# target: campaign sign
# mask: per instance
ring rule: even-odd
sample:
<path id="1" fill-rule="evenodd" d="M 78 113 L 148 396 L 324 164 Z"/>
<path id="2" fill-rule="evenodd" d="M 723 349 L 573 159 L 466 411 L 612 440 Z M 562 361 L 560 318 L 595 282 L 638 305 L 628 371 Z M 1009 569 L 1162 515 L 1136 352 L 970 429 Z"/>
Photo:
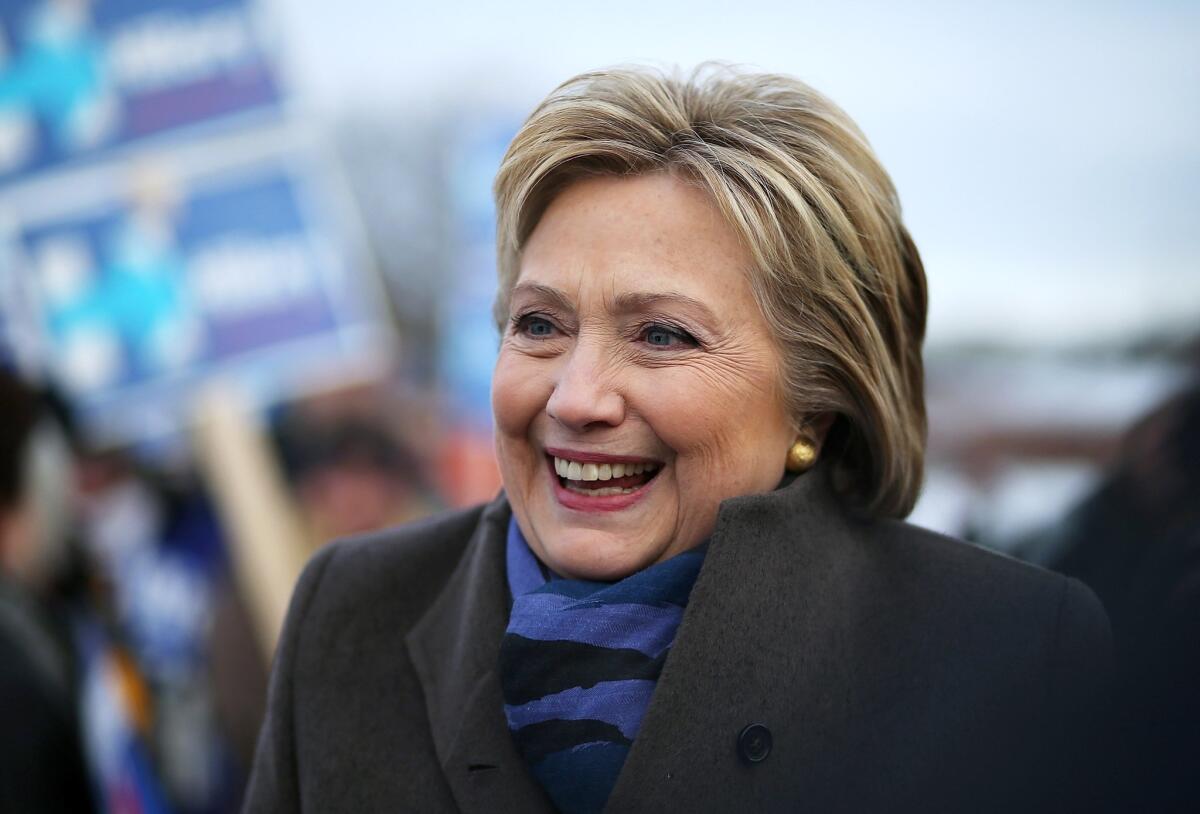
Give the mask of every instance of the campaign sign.
<path id="1" fill-rule="evenodd" d="M 264 365 L 273 373 L 316 365 L 320 356 L 345 352 L 344 333 L 364 321 L 338 254 L 324 245 L 305 208 L 305 179 L 281 164 L 267 163 L 253 171 L 243 170 L 183 187 L 163 174 L 145 174 L 133 180 L 129 197 L 81 215 L 26 227 L 20 237 L 37 312 L 55 378 L 91 418 L 98 418 L 107 435 L 138 436 L 153 430 L 131 418 L 141 408 L 184 403 L 190 383 L 213 372 L 244 372 Z"/>
<path id="2" fill-rule="evenodd" d="M 31 172 L 107 152 L 150 135 L 177 131 L 235 114 L 276 109 L 281 97 L 276 74 L 264 47 L 256 3 L 251 0 L 6 0 L 0 7 L 0 183 L 15 180 Z"/>

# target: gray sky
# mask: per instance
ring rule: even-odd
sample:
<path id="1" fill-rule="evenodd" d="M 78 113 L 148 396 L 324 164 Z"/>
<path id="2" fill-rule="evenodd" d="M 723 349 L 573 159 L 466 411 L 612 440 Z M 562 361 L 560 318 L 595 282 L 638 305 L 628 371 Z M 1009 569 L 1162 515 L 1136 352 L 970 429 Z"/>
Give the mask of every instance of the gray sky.
<path id="1" fill-rule="evenodd" d="M 633 2 L 417 3 L 362 0 L 269 0 L 301 105 L 320 115 L 360 108 L 426 108 L 464 99 L 485 107 L 524 112 L 558 82 L 582 70 L 626 62 L 689 66 L 709 58 L 795 74 L 833 97 L 863 126 L 898 185 L 910 228 L 926 261 L 931 291 L 930 341 L 985 340 L 1055 344 L 1133 336 L 1164 323 L 1200 329 L 1200 2 L 947 3 L 933 2 Z"/>

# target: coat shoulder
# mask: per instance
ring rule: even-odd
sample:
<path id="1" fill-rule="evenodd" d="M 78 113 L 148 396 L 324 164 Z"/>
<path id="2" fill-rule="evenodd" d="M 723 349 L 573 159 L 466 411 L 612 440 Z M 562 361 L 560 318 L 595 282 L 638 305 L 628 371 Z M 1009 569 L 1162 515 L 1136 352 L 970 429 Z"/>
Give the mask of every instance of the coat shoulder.
<path id="1" fill-rule="evenodd" d="M 385 611 L 394 622 L 414 621 L 435 599 L 458 564 L 487 507 L 479 506 L 447 512 L 404 525 L 356 537 L 342 539 L 326 545 L 312 557 L 304 570 L 299 585 L 313 582 L 314 606 L 308 616 L 319 618 L 335 617 L 341 622 L 366 614 L 374 615 Z"/>
<path id="2" fill-rule="evenodd" d="M 405 643 L 406 637 L 450 582 L 487 512 L 484 506 L 439 515 L 397 528 L 329 544 L 312 556 L 295 588 L 273 665 L 266 718 L 260 736 L 253 775 L 247 794 L 245 811 L 340 810 L 380 810 L 383 800 L 394 801 L 393 810 L 454 810 L 428 734 L 424 696 Z M 370 782 L 347 782 L 349 777 L 368 778 Z M 409 766 L 414 771 L 396 771 L 396 766 Z"/>
<path id="3" fill-rule="evenodd" d="M 900 562 L 909 561 L 920 563 L 928 570 L 953 574 L 956 579 L 969 581 L 1001 579 L 1019 589 L 1038 590 L 1061 585 L 1066 578 L 1053 572 L 1021 561 L 1002 553 L 903 521 L 884 519 L 870 524 L 870 543 L 888 552 Z"/>
<path id="4" fill-rule="evenodd" d="M 1009 619 L 1025 628 L 1032 622 L 1049 635 L 1051 647 L 1059 647 L 1071 641 L 1091 640 L 1102 649 L 1108 647 L 1109 629 L 1107 616 L 1095 594 L 1078 580 L 1021 561 L 1001 553 L 901 521 L 887 520 L 873 523 L 867 541 L 873 552 L 885 562 L 888 570 L 900 582 L 924 593 L 929 602 L 996 619 Z"/>

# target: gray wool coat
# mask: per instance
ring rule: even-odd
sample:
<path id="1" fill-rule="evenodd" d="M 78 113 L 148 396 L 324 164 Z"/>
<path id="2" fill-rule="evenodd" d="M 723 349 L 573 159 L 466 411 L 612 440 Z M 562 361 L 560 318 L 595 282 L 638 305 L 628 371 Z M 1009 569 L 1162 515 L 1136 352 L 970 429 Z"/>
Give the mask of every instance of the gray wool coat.
<path id="1" fill-rule="evenodd" d="M 708 553 L 646 716 L 606 808 L 608 812 L 1059 811 L 1090 807 L 1085 748 L 1112 668 L 1108 620 L 1093 594 L 1080 583 L 898 521 L 863 521 L 843 508 L 819 468 L 772 493 L 731 499 L 722 505 Z M 509 608 L 504 555 L 510 508 L 502 496 L 491 504 L 325 548 L 314 557 L 298 583 L 273 665 L 268 706 L 244 809 L 249 812 L 548 812 L 554 810 L 523 764 L 506 728 L 496 662 Z M 741 735 L 751 723 L 765 728 L 769 736 L 748 744 Z"/>

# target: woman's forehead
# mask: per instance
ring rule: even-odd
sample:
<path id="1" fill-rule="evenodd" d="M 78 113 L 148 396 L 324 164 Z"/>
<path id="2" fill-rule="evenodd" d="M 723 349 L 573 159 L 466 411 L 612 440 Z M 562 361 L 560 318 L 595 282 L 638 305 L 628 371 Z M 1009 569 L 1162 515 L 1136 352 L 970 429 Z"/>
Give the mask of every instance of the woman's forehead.
<path id="1" fill-rule="evenodd" d="M 619 238 L 618 245 L 637 244 L 640 251 L 667 254 L 701 243 L 705 249 L 740 255 L 743 250 L 737 235 L 726 222 L 706 191 L 669 173 L 651 173 L 631 176 L 595 176 L 578 180 L 568 186 L 550 202 L 524 245 L 525 254 L 537 246 L 569 234 L 577 244 L 606 243 L 613 237 Z"/>
<path id="2" fill-rule="evenodd" d="M 617 311 L 674 300 L 728 308 L 752 300 L 746 270 L 750 262 L 748 253 L 704 193 L 665 174 L 588 179 L 572 185 L 550 205 L 524 247 L 514 296 L 553 296 L 552 288 L 571 301 L 598 300 Z"/>

